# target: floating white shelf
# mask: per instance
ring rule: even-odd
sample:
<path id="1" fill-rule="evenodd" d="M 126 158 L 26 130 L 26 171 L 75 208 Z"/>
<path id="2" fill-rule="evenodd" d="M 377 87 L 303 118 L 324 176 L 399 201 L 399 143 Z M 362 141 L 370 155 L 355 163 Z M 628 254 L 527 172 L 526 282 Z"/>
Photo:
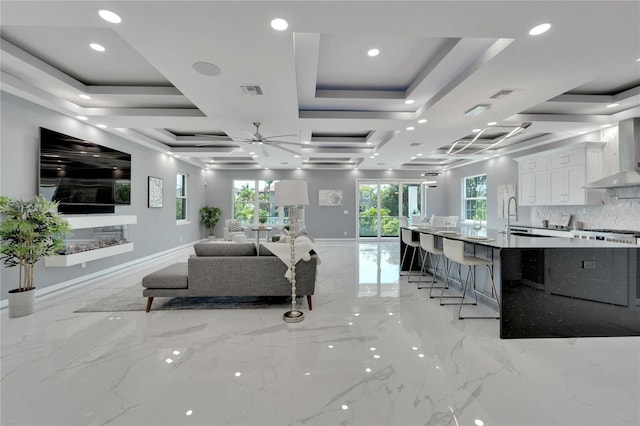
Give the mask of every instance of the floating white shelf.
<path id="1" fill-rule="evenodd" d="M 71 226 L 72 229 L 80 229 L 97 227 L 136 224 L 137 222 L 137 215 L 76 215 L 78 216 L 70 215 L 63 215 L 63 218 L 67 220 Z"/>
<path id="2" fill-rule="evenodd" d="M 115 255 L 133 251 L 134 247 L 134 243 L 126 243 L 123 244 L 96 249 L 67 255 L 60 255 L 45 257 L 45 267 L 63 267 L 75 265 Z"/>

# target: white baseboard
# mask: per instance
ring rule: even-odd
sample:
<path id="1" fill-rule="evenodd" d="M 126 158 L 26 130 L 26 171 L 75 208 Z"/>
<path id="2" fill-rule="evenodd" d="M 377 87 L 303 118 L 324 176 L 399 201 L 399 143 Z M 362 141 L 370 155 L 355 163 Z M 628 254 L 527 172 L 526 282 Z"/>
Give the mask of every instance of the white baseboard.
<path id="1" fill-rule="evenodd" d="M 162 264 L 166 259 L 174 257 L 185 251 L 185 255 L 191 252 L 194 242 L 192 242 L 147 256 L 123 263 L 119 265 L 59 283 L 40 289 L 36 289 L 36 299 L 43 299 L 55 295 L 61 294 L 69 290 L 78 288 L 80 286 L 86 286 L 98 283 L 100 280 L 109 279 L 128 273 L 137 268 Z M 4 309 L 8 307 L 8 301 L 5 299 L 0 302 L 0 310 Z"/>

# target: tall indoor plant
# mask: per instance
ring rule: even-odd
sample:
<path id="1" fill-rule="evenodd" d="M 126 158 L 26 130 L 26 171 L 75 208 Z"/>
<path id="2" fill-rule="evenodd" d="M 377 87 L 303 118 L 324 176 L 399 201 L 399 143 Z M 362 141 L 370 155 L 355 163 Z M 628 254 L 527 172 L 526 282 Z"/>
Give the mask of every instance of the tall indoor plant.
<path id="1" fill-rule="evenodd" d="M 41 197 L 37 196 L 27 201 L 0 196 L 0 216 L 2 220 L 0 227 L 0 257 L 7 267 L 19 266 L 19 277 L 18 288 L 10 291 L 8 299 L 10 317 L 17 317 L 32 314 L 35 296 L 34 277 L 34 268 L 36 263 L 45 256 L 53 255 L 63 247 L 63 235 L 71 230 L 68 222 L 56 212 L 57 203 L 48 201 Z"/>
<path id="2" fill-rule="evenodd" d="M 214 232 L 214 228 L 220 218 L 222 214 L 222 209 L 217 207 L 204 206 L 200 210 L 200 222 L 203 226 L 209 230 L 209 236 L 213 238 Z"/>

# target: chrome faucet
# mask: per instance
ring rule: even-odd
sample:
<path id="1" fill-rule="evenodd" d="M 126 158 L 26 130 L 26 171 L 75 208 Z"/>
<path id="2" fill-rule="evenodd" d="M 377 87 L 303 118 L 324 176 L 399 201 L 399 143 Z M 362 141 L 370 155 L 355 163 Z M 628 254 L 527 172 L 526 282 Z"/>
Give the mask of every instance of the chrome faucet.
<path id="1" fill-rule="evenodd" d="M 512 216 L 516 216 L 515 217 L 516 222 L 518 219 L 518 207 L 517 200 L 515 196 L 511 196 L 508 200 L 507 207 L 507 220 L 506 237 L 510 239 L 511 230 L 510 221 Z M 514 202 L 515 210 L 515 214 L 511 214 L 511 210 L 510 207 L 512 199 Z"/>

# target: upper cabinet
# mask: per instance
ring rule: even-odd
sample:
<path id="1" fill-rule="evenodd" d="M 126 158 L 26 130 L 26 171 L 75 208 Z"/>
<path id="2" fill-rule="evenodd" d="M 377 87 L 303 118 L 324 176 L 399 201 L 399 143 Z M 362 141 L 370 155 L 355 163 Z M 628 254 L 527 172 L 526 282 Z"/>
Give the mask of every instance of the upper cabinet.
<path id="1" fill-rule="evenodd" d="M 602 171 L 602 143 L 593 142 L 548 151 L 543 154 L 521 157 L 516 159 L 519 163 L 520 205 L 577 205 L 598 204 L 602 201 L 603 191 L 583 188 L 586 184 L 600 178 Z"/>
<path id="2" fill-rule="evenodd" d="M 524 157 L 516 160 L 520 161 L 519 168 L 519 204 L 524 206 L 539 205 L 548 205 L 549 201 L 548 158 L 544 156 Z"/>

